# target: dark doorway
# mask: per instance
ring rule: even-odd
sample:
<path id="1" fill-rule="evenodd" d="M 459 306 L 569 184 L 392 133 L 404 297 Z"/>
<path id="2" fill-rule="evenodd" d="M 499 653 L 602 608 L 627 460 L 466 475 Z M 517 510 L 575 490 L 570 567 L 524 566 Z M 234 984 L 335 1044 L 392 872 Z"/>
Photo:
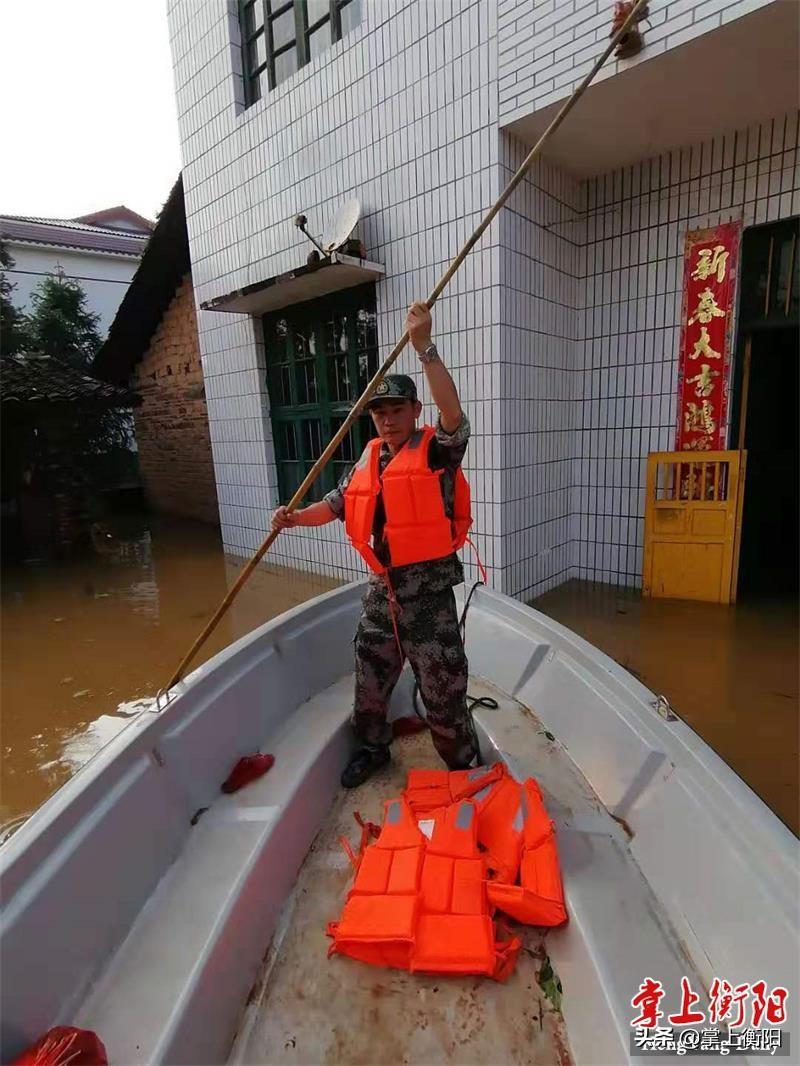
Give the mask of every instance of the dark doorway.
<path id="1" fill-rule="evenodd" d="M 744 430 L 744 447 L 748 451 L 740 555 L 739 596 L 798 594 L 798 546 L 800 542 L 800 510 L 798 503 L 800 472 L 798 397 L 800 386 L 799 334 L 796 327 L 757 332 L 751 339 L 749 383 Z"/>
<path id="2" fill-rule="evenodd" d="M 800 285 L 798 278 L 798 220 L 747 230 L 743 242 L 740 312 L 740 357 L 734 392 L 732 445 L 747 450 L 747 463 L 740 548 L 738 597 L 797 597 L 799 585 L 800 519 L 799 491 L 800 475 L 800 334 L 798 308 Z"/>

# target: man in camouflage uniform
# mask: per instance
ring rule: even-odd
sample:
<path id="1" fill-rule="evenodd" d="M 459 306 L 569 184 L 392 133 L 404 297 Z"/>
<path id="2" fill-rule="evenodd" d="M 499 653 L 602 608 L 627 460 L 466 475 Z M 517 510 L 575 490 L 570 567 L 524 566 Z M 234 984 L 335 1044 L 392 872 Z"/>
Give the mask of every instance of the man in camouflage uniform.
<path id="1" fill-rule="evenodd" d="M 477 754 L 473 726 L 466 702 L 468 670 L 452 587 L 464 581 L 463 567 L 455 552 L 444 557 L 392 568 L 384 534 L 385 512 L 379 495 L 373 526 L 373 548 L 381 564 L 388 567 L 389 586 L 379 574 L 371 573 L 355 642 L 356 677 L 353 728 L 362 745 L 342 774 L 342 785 L 355 787 L 388 762 L 392 731 L 387 721 L 388 702 L 407 658 L 412 666 L 426 710 L 434 744 L 450 770 L 470 766 Z M 410 309 L 406 325 L 440 414 L 427 459 L 432 470 L 442 470 L 440 481 L 445 513 L 452 521 L 454 510 L 455 476 L 465 454 L 470 428 L 453 382 L 431 341 L 431 315 L 425 303 L 414 303 Z M 413 433 L 421 409 L 413 380 L 405 375 L 388 375 L 368 406 L 381 442 L 379 474 Z M 282 506 L 273 515 L 273 528 L 322 524 L 344 516 L 344 495 L 354 470 L 350 471 L 324 500 L 289 515 Z M 390 585 L 396 602 L 390 605 Z"/>

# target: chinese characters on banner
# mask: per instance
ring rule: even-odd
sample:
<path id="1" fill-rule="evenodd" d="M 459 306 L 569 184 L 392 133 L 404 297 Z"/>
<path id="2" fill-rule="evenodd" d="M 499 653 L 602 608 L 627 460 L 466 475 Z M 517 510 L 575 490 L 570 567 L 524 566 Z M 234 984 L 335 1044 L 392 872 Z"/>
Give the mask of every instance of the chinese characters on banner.
<path id="1" fill-rule="evenodd" d="M 727 415 L 731 335 L 735 311 L 736 278 L 741 228 L 741 222 L 732 222 L 707 230 L 689 232 L 687 236 L 684 271 L 682 320 L 678 380 L 678 419 L 675 450 L 704 451 L 722 449 L 726 446 Z"/>

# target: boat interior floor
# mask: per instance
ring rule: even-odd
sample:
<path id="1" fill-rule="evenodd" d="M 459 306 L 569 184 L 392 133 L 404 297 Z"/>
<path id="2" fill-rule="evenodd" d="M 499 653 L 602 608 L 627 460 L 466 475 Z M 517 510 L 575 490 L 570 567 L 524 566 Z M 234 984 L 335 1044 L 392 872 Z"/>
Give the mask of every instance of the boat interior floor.
<path id="1" fill-rule="evenodd" d="M 342 956 L 327 957 L 326 924 L 340 915 L 352 880 L 352 869 L 339 840 L 345 835 L 355 847 L 360 835 L 354 813 L 380 823 L 384 801 L 401 793 L 409 769 L 442 767 L 427 732 L 395 740 L 392 762 L 358 789 L 340 792 L 328 819 L 315 840 L 285 908 L 229 1061 L 237 1063 L 303 1063 L 392 1064 L 448 1062 L 561 1064 L 571 1061 L 562 1017 L 536 981 L 546 954 L 544 930 L 514 925 L 524 944 L 514 975 L 504 984 L 477 977 L 429 976 L 373 967 Z M 471 679 L 470 694 L 494 696 L 501 708 L 484 713 L 493 716 L 495 728 L 503 718 L 510 743 L 517 729 L 540 754 L 541 772 L 538 776 L 550 807 L 597 809 L 597 801 L 575 769 L 526 709 L 485 683 Z"/>
<path id="2" fill-rule="evenodd" d="M 515 973 L 503 984 L 480 978 L 430 977 L 374 967 L 340 956 L 328 957 L 327 924 L 340 916 L 353 873 L 338 838 L 360 839 L 353 812 L 380 823 L 384 801 L 400 793 L 409 768 L 441 766 L 427 732 L 395 741 L 392 762 L 361 787 L 350 792 L 319 784 L 322 771 L 332 784 L 347 756 L 353 675 L 343 677 L 295 709 L 261 745 L 277 759 L 270 772 L 233 795 L 219 795 L 193 824 L 184 846 L 78 1011 L 76 1023 L 100 1032 L 115 1062 L 186 1062 L 200 1016 L 210 1019 L 225 994 L 239 996 L 240 1020 L 228 1052 L 230 1063 L 310 1064 L 557 1063 L 626 1061 L 631 991 L 654 966 L 667 987 L 679 988 L 681 974 L 693 972 L 630 850 L 625 828 L 610 816 L 567 752 L 527 706 L 473 676 L 469 694 L 496 698 L 498 710 L 479 708 L 475 716 L 485 761 L 504 760 L 518 779 L 535 776 L 555 825 L 570 921 L 550 932 L 511 924 L 524 942 Z M 263 935 L 262 965 L 251 992 L 220 989 L 217 974 L 237 974 L 232 945 Z M 564 989 L 560 1012 L 537 979 L 548 955 Z M 409 678 L 402 678 L 392 705 L 411 712 Z M 296 848 L 294 837 L 314 843 Z"/>

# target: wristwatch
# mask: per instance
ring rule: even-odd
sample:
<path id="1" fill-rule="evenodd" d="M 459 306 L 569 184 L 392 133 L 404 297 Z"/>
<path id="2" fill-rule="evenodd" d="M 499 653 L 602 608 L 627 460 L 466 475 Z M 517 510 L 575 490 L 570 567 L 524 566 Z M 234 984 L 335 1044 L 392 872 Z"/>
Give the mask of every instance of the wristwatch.
<path id="1" fill-rule="evenodd" d="M 420 362 L 424 365 L 428 365 L 438 360 L 439 356 L 438 351 L 435 344 L 431 343 L 423 352 L 418 353 Z"/>

